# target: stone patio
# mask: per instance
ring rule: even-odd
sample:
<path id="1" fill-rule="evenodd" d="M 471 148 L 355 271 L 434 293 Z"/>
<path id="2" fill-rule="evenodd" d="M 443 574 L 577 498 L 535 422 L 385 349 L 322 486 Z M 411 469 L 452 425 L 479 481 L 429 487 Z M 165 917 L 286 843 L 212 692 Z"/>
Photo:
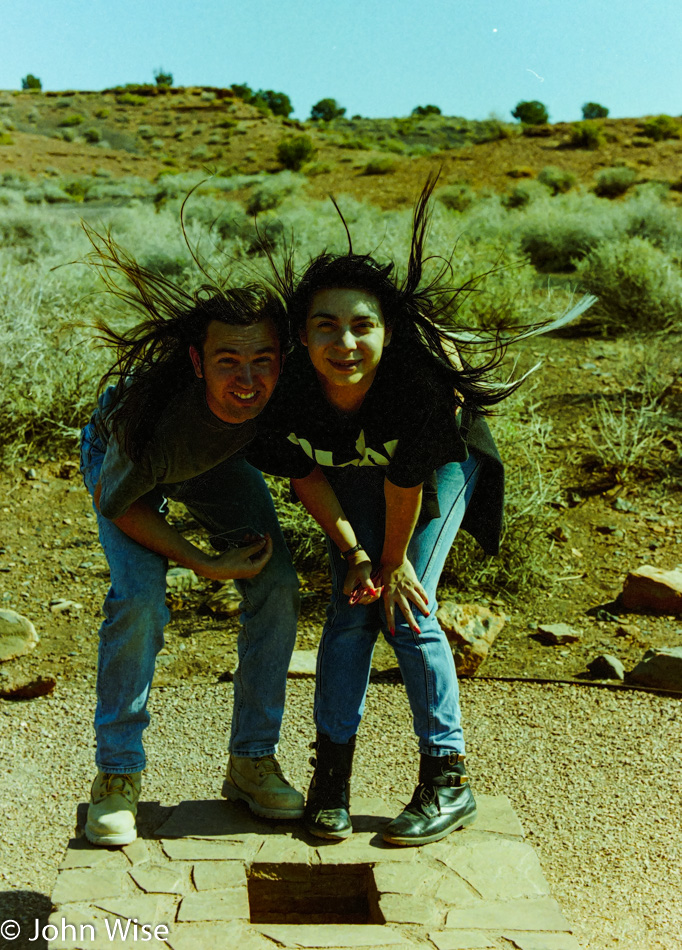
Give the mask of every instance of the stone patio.
<path id="1" fill-rule="evenodd" d="M 256 821 L 244 806 L 219 800 L 183 802 L 171 809 L 149 801 L 139 805 L 139 840 L 122 849 L 93 848 L 81 834 L 87 805 L 78 806 L 78 834 L 67 847 L 52 896 L 55 908 L 45 932 L 50 950 L 125 950 L 143 947 L 183 950 L 274 950 L 280 948 L 407 950 L 423 946 L 443 950 L 484 950 L 488 948 L 528 950 L 580 950 L 556 901 L 551 896 L 535 852 L 524 839 L 522 827 L 506 796 L 478 796 L 479 815 L 475 825 L 422 848 L 398 848 L 384 844 L 380 835 L 383 824 L 401 809 L 377 799 L 353 799 L 354 835 L 342 842 L 327 842 L 308 836 L 299 825 Z"/>

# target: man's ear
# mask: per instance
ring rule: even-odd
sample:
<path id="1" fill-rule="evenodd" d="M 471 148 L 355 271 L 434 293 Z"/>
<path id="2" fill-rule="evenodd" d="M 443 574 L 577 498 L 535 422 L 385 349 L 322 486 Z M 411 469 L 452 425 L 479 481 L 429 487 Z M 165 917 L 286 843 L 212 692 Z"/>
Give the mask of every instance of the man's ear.
<path id="1" fill-rule="evenodd" d="M 195 373 L 198 378 L 203 378 L 202 357 L 194 345 L 190 345 L 189 352 Z"/>
<path id="2" fill-rule="evenodd" d="M 385 348 L 390 345 L 391 340 L 393 331 L 392 327 L 386 327 L 385 332 L 385 336 L 383 346 Z"/>

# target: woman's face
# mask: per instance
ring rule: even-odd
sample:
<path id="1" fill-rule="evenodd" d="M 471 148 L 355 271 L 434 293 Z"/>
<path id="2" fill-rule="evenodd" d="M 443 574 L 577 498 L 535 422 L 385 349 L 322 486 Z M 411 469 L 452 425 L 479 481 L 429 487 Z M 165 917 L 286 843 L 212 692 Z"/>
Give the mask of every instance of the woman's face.
<path id="1" fill-rule="evenodd" d="M 301 341 L 308 349 L 311 361 L 326 392 L 361 385 L 365 392 L 372 383 L 384 349 L 390 341 L 391 331 L 387 329 L 378 298 L 371 293 L 354 289 L 333 288 L 317 292 L 312 298 L 304 331 L 300 333 Z"/>

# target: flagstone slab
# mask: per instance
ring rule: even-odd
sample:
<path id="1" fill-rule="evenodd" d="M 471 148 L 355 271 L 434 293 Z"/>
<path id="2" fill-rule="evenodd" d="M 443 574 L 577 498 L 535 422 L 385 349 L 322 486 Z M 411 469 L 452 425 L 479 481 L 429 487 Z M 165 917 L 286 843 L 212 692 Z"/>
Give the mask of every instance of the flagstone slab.
<path id="1" fill-rule="evenodd" d="M 510 799 L 505 795 L 490 796 L 490 795 L 476 794 L 477 817 L 473 828 L 479 832 L 489 832 L 523 838 L 525 835 L 520 821 L 513 808 Z"/>
<path id="2" fill-rule="evenodd" d="M 174 925 L 166 941 L 172 950 L 275 950 L 275 945 L 252 928 L 239 921 L 224 922 L 183 923 Z"/>
<path id="3" fill-rule="evenodd" d="M 122 870 L 127 869 L 128 863 L 120 849 L 113 850 L 93 845 L 83 837 L 69 841 L 64 857 L 59 865 L 59 870 L 82 868 L 104 868 L 108 869 L 115 868 Z"/>
<path id="4" fill-rule="evenodd" d="M 398 862 L 391 862 L 376 865 L 373 872 L 375 884 L 378 892 L 382 894 L 386 893 L 414 895 L 423 892 L 434 894 L 443 876 L 443 870 L 438 868 L 425 867 L 419 862 L 406 866 Z M 468 888 L 461 882 L 468 893 Z M 448 873 L 448 879 L 453 876 Z"/>
<path id="5" fill-rule="evenodd" d="M 545 878 L 538 858 L 532 847 L 525 842 L 502 839 L 485 838 L 481 836 L 448 850 L 446 843 L 439 853 L 439 858 L 466 881 L 486 900 L 509 899 L 544 896 L 549 895 L 549 886 Z"/>
<path id="6" fill-rule="evenodd" d="M 197 891 L 212 890 L 221 890 L 226 888 L 246 886 L 247 880 L 244 862 L 232 861 L 203 861 L 193 865 L 192 878 Z"/>
<path id="7" fill-rule="evenodd" d="M 349 948 L 398 948 L 405 950 L 415 946 L 403 933 L 381 925 L 333 925 L 321 924 L 302 927 L 298 925 L 280 924 L 265 925 L 261 924 L 257 928 L 261 933 L 287 948 L 302 948 L 308 950 L 345 950 Z"/>
<path id="8" fill-rule="evenodd" d="M 106 912 L 128 920 L 136 920 L 140 924 L 154 924 L 158 922 L 161 909 L 161 902 L 158 896 L 145 895 L 136 897 L 130 896 L 95 901 L 95 906 Z M 166 907 L 166 917 L 170 912 L 170 908 Z"/>
<path id="9" fill-rule="evenodd" d="M 88 868 L 64 870 L 59 874 L 52 896 L 53 903 L 57 905 L 61 904 L 89 902 L 108 897 L 116 897 L 122 895 L 124 874 L 115 870 L 100 870 Z"/>
<path id="10" fill-rule="evenodd" d="M 172 860 L 189 861 L 214 860 L 230 860 L 249 861 L 256 855 L 261 843 L 254 835 L 251 840 L 243 841 L 216 841 L 187 838 L 162 841 L 163 852 Z"/>
<path id="11" fill-rule="evenodd" d="M 287 836 L 272 836 L 264 840 L 254 859 L 255 864 L 279 865 L 283 864 L 308 866 L 315 852 L 311 849 L 305 841 Z"/>
<path id="12" fill-rule="evenodd" d="M 569 933 L 522 933 L 506 931 L 501 934 L 505 939 L 510 941 L 520 950 L 580 950 L 580 945 L 575 937 Z"/>
<path id="13" fill-rule="evenodd" d="M 477 892 L 457 874 L 451 871 L 444 875 L 435 892 L 435 897 L 450 907 L 460 907 L 480 903 L 482 899 L 480 894 Z"/>
<path id="14" fill-rule="evenodd" d="M 548 896 L 535 899 L 525 899 L 509 901 L 483 901 L 473 907 L 452 909 L 447 915 L 446 928 L 475 929 L 488 930 L 569 931 L 570 928 L 557 902 Z"/>
<path id="15" fill-rule="evenodd" d="M 443 931 L 429 933 L 429 938 L 438 950 L 495 950 L 499 946 L 492 936 L 481 931 L 461 930 Z"/>
<path id="16" fill-rule="evenodd" d="M 240 803 L 231 803 L 222 799 L 214 800 L 188 801 L 180 802 L 163 825 L 156 829 L 156 836 L 163 838 L 210 838 L 218 840 L 242 840 L 250 836 L 277 835 L 293 831 L 297 826 L 282 823 L 264 822 L 252 814 L 248 808 Z"/>
<path id="17" fill-rule="evenodd" d="M 408 847 L 402 848 L 389 845 L 383 842 L 379 836 L 369 834 L 365 835 L 352 835 L 348 838 L 340 842 L 317 848 L 318 861 L 324 865 L 354 864 L 373 864 L 387 862 L 394 862 L 411 863 L 417 859 L 418 849 Z"/>
<path id="18" fill-rule="evenodd" d="M 183 893 L 183 885 L 186 881 L 187 876 L 186 867 L 181 864 L 163 867 L 153 866 L 129 870 L 129 875 L 141 889 L 148 893 L 157 893 L 178 894 Z"/>
<path id="19" fill-rule="evenodd" d="M 247 921 L 250 917 L 250 911 L 247 887 L 242 887 L 225 889 L 221 891 L 207 891 L 189 895 L 183 898 L 178 911 L 177 918 L 178 922 L 205 921 L 226 921 L 243 919 Z"/>
<path id="20" fill-rule="evenodd" d="M 444 911 L 439 910 L 435 903 L 429 899 L 401 894 L 382 894 L 379 899 L 379 909 L 387 923 L 396 924 L 418 924 L 431 927 L 444 926 Z"/>
<path id="21" fill-rule="evenodd" d="M 150 852 L 146 841 L 139 836 L 135 841 L 123 848 L 122 851 L 132 866 L 136 866 L 144 863 L 150 860 Z"/>

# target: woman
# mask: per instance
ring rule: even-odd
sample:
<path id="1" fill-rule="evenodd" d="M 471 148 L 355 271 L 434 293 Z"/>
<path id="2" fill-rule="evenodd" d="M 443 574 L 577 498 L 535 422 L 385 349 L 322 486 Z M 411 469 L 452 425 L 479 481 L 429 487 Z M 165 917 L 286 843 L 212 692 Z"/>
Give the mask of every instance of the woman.
<path id="1" fill-rule="evenodd" d="M 498 550 L 503 504 L 503 467 L 482 413 L 512 390 L 485 381 L 501 357 L 501 346 L 478 370 L 461 364 L 453 341 L 435 322 L 452 310 L 458 292 L 444 286 L 443 274 L 428 286 L 420 288 L 428 203 L 435 181 L 428 181 L 415 210 L 408 277 L 398 285 L 391 265 L 382 266 L 369 256 L 323 254 L 312 262 L 295 286 L 290 266 L 278 278 L 300 346 L 289 356 L 284 380 L 263 417 L 264 434 L 249 448 L 249 460 L 263 470 L 291 477 L 293 490 L 327 533 L 334 587 L 318 655 L 315 709 L 317 732 L 315 769 L 305 810 L 306 828 L 315 835 L 335 839 L 352 833 L 347 802 L 355 738 L 363 711 L 374 643 L 382 630 L 395 650 L 408 694 L 420 751 L 419 781 L 409 806 L 386 828 L 384 840 L 401 846 L 430 843 L 475 820 L 476 808 L 464 766 L 465 748 L 461 725 L 457 679 L 451 649 L 437 621 L 436 590 L 442 567 L 458 529 L 463 525 L 490 554 Z"/>

